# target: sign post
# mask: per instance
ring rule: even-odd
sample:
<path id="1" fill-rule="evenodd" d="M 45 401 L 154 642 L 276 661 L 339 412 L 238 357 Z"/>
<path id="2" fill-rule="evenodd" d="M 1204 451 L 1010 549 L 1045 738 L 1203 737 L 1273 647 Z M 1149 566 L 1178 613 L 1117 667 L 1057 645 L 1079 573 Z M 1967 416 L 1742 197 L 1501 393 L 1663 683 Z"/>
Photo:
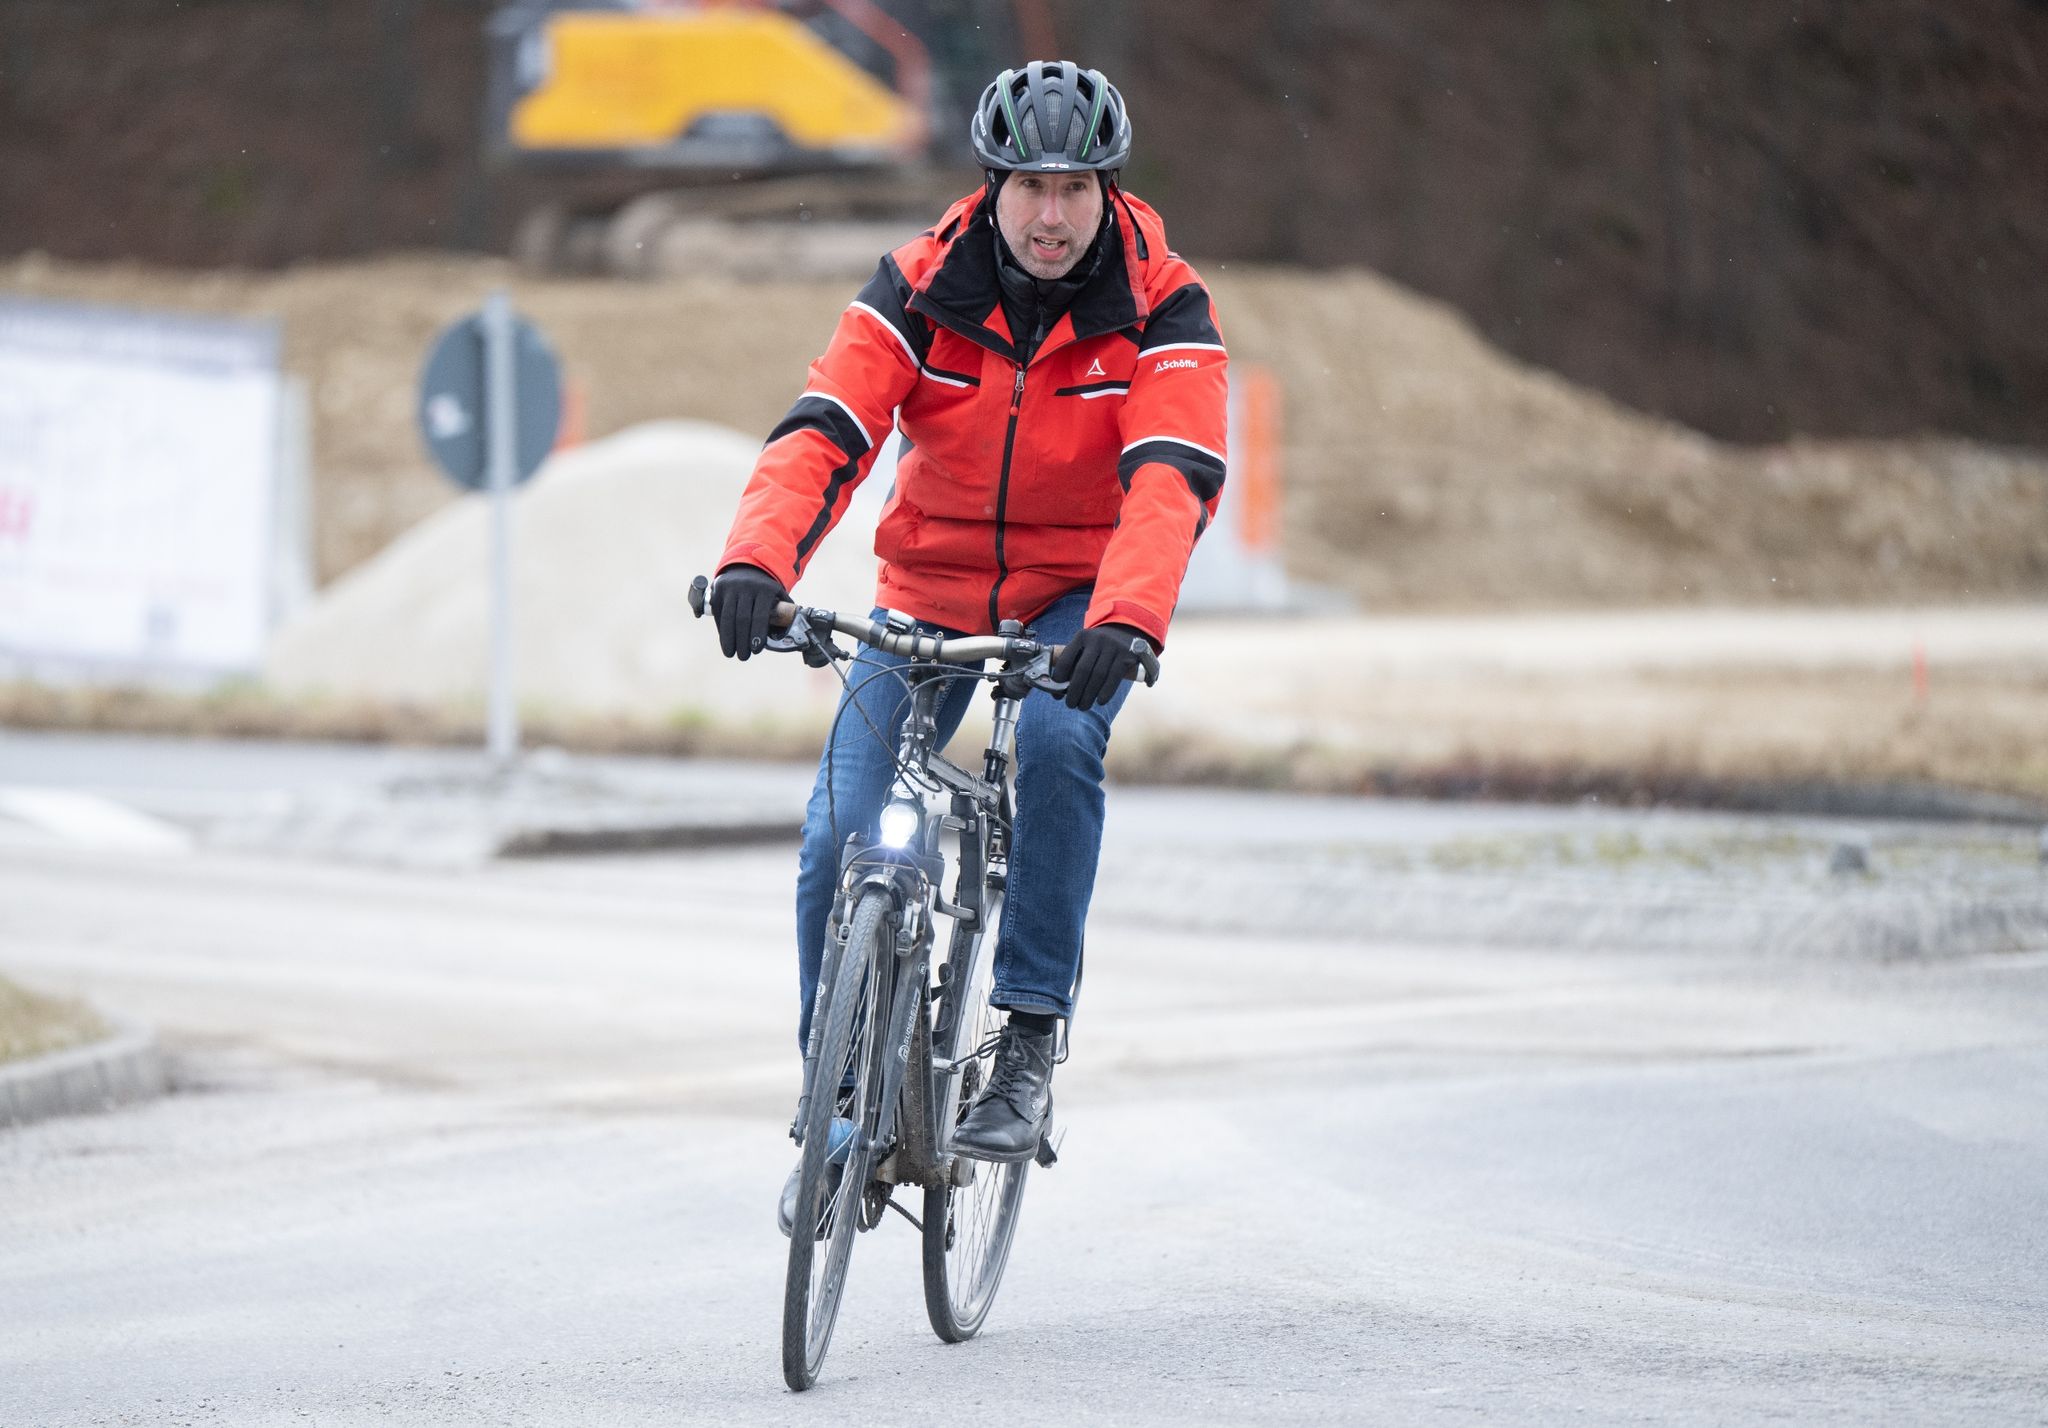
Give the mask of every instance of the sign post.
<path id="1" fill-rule="evenodd" d="M 515 483 L 514 420 L 518 387 L 512 361 L 512 315 L 507 297 L 501 290 L 492 292 L 483 309 L 487 434 L 486 447 L 491 513 L 492 545 L 491 556 L 492 624 L 487 739 L 487 750 L 494 763 L 504 767 L 515 757 L 519 740 L 517 709 L 513 689 L 512 611 L 509 562 L 511 493 Z"/>
<path id="2" fill-rule="evenodd" d="M 553 447 L 560 420 L 562 388 L 559 364 L 538 331 L 513 311 L 508 296 L 500 289 L 489 296 L 481 312 L 457 321 L 440 334 L 423 370 L 419 396 L 419 425 L 430 452 L 458 487 L 488 492 L 491 504 L 491 622 L 487 750 L 495 765 L 507 767 L 517 755 L 519 734 L 513 675 L 511 563 L 511 499 L 514 488 L 531 477 Z"/>

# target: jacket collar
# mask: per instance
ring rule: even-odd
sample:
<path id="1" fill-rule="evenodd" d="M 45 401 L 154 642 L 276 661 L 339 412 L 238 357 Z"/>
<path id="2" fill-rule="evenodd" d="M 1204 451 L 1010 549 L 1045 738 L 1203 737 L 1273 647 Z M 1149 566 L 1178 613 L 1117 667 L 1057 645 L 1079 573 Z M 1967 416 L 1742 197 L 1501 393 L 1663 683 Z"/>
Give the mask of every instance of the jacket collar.
<path id="1" fill-rule="evenodd" d="M 1002 310 L 992 192 L 985 187 L 953 206 L 937 233 L 948 246 L 939 262 L 913 294 L 908 306 L 939 324 L 1013 361 L 1017 357 Z M 1127 253 L 1144 249 L 1128 204 L 1112 195 L 1113 226 L 1104 238 L 1100 264 L 1032 359 L 1063 345 L 1129 328 L 1141 323 L 1150 311 L 1140 284 L 1134 281 Z"/>

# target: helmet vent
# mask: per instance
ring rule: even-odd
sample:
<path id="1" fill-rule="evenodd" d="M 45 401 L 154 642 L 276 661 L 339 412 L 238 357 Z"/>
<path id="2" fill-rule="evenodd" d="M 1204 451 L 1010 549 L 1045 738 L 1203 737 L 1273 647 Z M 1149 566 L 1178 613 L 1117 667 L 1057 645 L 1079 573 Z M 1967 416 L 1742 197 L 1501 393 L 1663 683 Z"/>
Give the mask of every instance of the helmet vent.
<path id="1" fill-rule="evenodd" d="M 1084 69 L 1070 61 L 1035 61 L 1019 69 L 1005 69 L 983 93 L 971 131 L 975 158 L 988 170 L 1030 169 L 1045 172 L 1093 170 L 1115 173 L 1129 160 L 1132 129 L 1120 95 L 1099 71 Z"/>

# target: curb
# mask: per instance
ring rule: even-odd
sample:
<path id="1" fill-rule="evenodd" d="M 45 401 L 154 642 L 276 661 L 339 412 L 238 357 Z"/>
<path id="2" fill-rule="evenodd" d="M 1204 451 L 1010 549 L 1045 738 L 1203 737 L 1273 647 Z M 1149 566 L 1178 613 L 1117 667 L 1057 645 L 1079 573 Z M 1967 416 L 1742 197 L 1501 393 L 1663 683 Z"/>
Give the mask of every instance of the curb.
<path id="1" fill-rule="evenodd" d="M 162 1095 L 169 1087 L 168 1071 L 154 1031 L 139 1027 L 124 1027 L 105 1040 L 0 1067 L 0 1128 L 23 1125 L 50 1117 L 102 1111 Z"/>
<path id="2" fill-rule="evenodd" d="M 646 851 L 751 846 L 799 842 L 802 832 L 802 820 L 778 819 L 727 823 L 673 823 L 623 824 L 575 827 L 557 826 L 531 826 L 515 831 L 498 843 L 494 856 L 504 858 L 531 858 L 619 851 Z"/>

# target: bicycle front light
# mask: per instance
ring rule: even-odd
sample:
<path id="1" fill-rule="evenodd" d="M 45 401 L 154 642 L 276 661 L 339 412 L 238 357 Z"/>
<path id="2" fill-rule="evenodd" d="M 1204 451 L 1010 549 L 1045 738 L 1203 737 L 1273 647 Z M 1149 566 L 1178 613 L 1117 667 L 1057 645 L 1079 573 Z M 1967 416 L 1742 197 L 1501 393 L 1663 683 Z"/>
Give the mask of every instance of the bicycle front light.
<path id="1" fill-rule="evenodd" d="M 886 847 L 899 849 L 907 846 L 917 837 L 922 821 L 922 811 L 916 803 L 902 801 L 895 801 L 886 805 L 880 816 L 879 827 L 880 842 Z"/>

